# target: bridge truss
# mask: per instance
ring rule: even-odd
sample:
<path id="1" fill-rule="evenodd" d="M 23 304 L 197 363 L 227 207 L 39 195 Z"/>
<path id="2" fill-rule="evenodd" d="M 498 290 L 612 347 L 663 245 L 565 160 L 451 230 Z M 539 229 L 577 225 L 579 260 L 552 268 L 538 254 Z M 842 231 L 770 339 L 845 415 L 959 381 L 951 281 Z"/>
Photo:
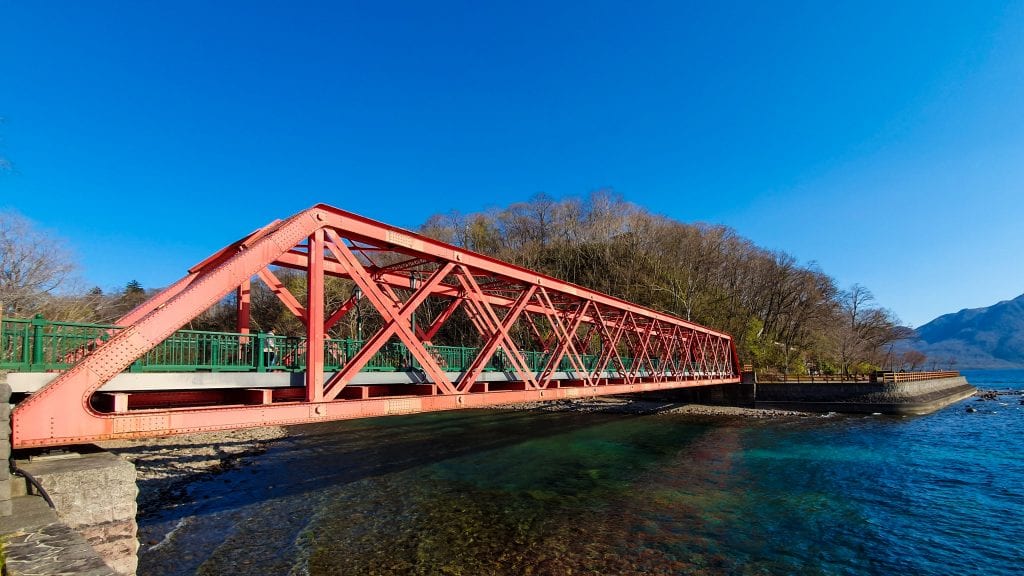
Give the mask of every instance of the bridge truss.
<path id="1" fill-rule="evenodd" d="M 132 438 L 269 425 L 280 425 L 602 395 L 738 382 L 740 370 L 734 344 L 728 335 L 482 255 L 324 205 L 317 205 L 282 221 L 277 221 L 226 247 L 188 271 L 187 275 L 117 321 L 122 328 L 105 340 L 84 348 L 80 360 L 18 405 L 12 416 L 12 441 L 15 448 L 77 444 L 117 438 Z M 240 332 L 248 332 L 250 282 L 256 277 L 267 285 L 303 323 L 307 343 L 324 343 L 329 330 L 366 299 L 384 323 L 337 371 L 325 372 L 325 346 L 307 345 L 303 386 L 238 390 L 183 389 L 110 394 L 97 391 L 196 316 L 236 291 Z M 476 358 L 451 373 L 430 345 L 440 329 L 461 309 L 483 341 Z M 388 342 L 404 344 L 416 368 L 417 383 L 365 386 L 352 380 Z M 325 310 L 324 282 L 330 276 L 350 279 L 358 289 L 336 310 Z M 275 274 L 277 267 L 306 272 L 305 299 L 292 295 Z M 544 362 L 530 361 L 512 333 L 533 335 L 531 345 L 544 351 Z M 496 354 L 503 355 L 504 379 L 480 377 Z M 418 327 L 412 318 L 428 299 L 440 313 Z"/>

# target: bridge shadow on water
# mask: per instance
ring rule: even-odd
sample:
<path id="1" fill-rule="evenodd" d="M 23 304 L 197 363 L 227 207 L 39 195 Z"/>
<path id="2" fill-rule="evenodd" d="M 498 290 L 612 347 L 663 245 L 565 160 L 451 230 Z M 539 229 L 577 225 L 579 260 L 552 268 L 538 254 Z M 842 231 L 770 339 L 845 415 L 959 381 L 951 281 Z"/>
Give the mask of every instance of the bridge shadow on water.
<path id="1" fill-rule="evenodd" d="M 266 501 L 320 492 L 326 489 L 408 470 L 452 459 L 555 436 L 636 416 L 622 414 L 564 413 L 555 414 L 531 411 L 469 411 L 386 417 L 355 421 L 341 421 L 289 427 L 289 437 L 273 441 L 264 454 L 242 458 L 244 464 L 218 473 L 202 472 L 182 479 L 175 494 L 164 494 L 139 512 L 140 527 L 152 522 L 174 522 L 184 517 L 216 513 Z M 146 466 L 171 469 L 177 464 L 211 459 L 209 455 L 172 455 L 165 458 L 148 458 Z M 192 444 L 161 446 L 171 452 L 193 448 Z M 142 480 L 139 487 L 144 491 L 149 483 L 161 480 Z"/>
<path id="2" fill-rule="evenodd" d="M 706 426 L 679 427 L 635 414 L 591 412 L 470 410 L 291 426 L 288 437 L 273 441 L 263 454 L 244 458 L 243 464 L 216 474 L 204 473 L 187 479 L 177 492 L 140 509 L 139 576 L 234 573 L 257 564 L 263 574 L 289 574 L 323 530 L 358 539 L 361 530 L 372 529 L 387 546 L 401 546 L 390 539 L 414 529 L 422 519 L 423 506 L 449 506 L 452 494 L 463 493 L 468 498 L 500 499 L 490 504 L 506 523 L 522 521 L 503 508 L 505 500 L 531 503 L 525 514 L 561 514 L 564 510 L 555 500 L 567 500 L 569 506 L 587 506 L 588 498 L 601 500 L 627 480 L 642 474 L 646 460 L 677 459 L 680 446 L 693 446 L 706 432 Z M 578 461 L 581 452 L 611 449 L 616 455 L 604 461 Z M 453 528 L 462 522 L 457 504 L 446 518 Z M 181 458 L 169 456 L 149 464 L 171 468 Z M 590 472 L 618 478 L 598 480 Z M 368 516 L 377 517 L 369 528 L 363 523 Z M 186 459 L 206 459 L 210 456 L 182 456 Z M 161 448 L 191 448 L 184 444 Z"/>

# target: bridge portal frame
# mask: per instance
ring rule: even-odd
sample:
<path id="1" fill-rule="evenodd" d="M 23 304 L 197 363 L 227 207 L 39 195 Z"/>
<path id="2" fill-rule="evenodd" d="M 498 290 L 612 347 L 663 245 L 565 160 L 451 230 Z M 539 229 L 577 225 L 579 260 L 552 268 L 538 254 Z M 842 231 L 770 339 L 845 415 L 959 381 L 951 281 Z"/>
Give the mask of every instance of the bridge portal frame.
<path id="1" fill-rule="evenodd" d="M 188 274 L 117 321 L 124 328 L 15 408 L 12 417 L 12 444 L 17 449 L 269 425 L 281 425 L 486 406 L 507 403 L 596 396 L 739 382 L 740 368 L 734 342 L 729 335 L 486 256 L 319 203 L 283 221 L 275 221 L 214 254 L 189 270 Z M 188 322 L 233 292 L 237 294 L 239 332 L 247 332 L 251 279 L 261 279 L 304 324 L 308 343 L 323 342 L 327 331 L 354 308 L 359 297 L 356 293 L 331 314 L 324 309 L 324 285 L 327 275 L 351 279 L 384 322 L 338 373 L 324 374 L 324 347 L 309 344 L 304 388 L 300 397 L 292 391 L 254 390 L 252 404 L 187 389 L 162 396 L 157 404 L 140 396 L 136 410 L 126 398 L 115 399 L 113 412 L 99 411 L 93 395 L 103 385 Z M 393 337 L 404 343 L 430 385 L 390 389 L 386 397 L 370 398 L 367 389 L 348 388 L 352 378 Z M 461 307 L 485 343 L 476 359 L 454 380 L 424 346 Z M 532 372 L 509 331 L 518 323 L 551 355 L 542 371 Z M 477 379 L 499 347 L 508 360 L 514 379 L 499 386 Z M 274 276 L 271 265 L 305 271 L 307 283 L 305 306 Z M 412 322 L 415 312 L 429 297 L 449 301 L 443 312 L 423 327 Z M 588 370 L 581 358 L 595 342 L 600 342 L 599 363 Z M 554 378 L 567 360 L 576 379 Z M 625 350 L 634 359 L 630 366 L 624 365 Z M 382 261 L 380 253 L 389 253 L 391 262 Z"/>

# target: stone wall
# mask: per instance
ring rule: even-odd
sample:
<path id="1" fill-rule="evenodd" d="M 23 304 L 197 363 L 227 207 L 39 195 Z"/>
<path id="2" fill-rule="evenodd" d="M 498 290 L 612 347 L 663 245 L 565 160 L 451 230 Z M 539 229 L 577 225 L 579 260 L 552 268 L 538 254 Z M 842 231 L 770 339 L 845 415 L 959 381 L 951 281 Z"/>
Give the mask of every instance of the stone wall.
<path id="1" fill-rule="evenodd" d="M 10 422 L 11 407 L 9 403 L 11 393 L 11 389 L 4 379 L 3 375 L 0 375 L 0 516 L 9 516 L 12 512 L 11 500 L 12 496 L 12 479 L 10 475 L 10 466 L 11 448 L 10 435 L 11 431 Z"/>
<path id="2" fill-rule="evenodd" d="M 94 549 L 77 533 L 58 520 L 55 513 L 42 498 L 34 496 L 23 496 L 12 498 L 12 516 L 0 517 L 0 537 L 3 543 L 4 563 L 4 576 L 45 576 L 62 575 L 93 576 L 119 576 L 99 557 Z"/>
<path id="3" fill-rule="evenodd" d="M 120 574 L 133 575 L 136 571 L 138 546 L 136 517 L 137 507 L 136 471 L 133 464 L 113 454 L 95 448 L 77 447 L 82 452 L 17 461 L 18 466 L 35 477 L 53 500 L 58 518 L 65 524 L 84 538 L 110 567 Z"/>

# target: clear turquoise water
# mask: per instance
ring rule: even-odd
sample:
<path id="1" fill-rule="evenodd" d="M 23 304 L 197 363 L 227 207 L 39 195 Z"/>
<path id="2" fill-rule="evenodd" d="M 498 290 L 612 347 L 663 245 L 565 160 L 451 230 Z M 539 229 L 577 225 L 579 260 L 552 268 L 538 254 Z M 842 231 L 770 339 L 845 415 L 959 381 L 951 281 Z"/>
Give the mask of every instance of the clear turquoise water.
<path id="1" fill-rule="evenodd" d="M 841 416 L 762 421 L 734 418 L 482 411 L 430 414 L 303 427 L 249 465 L 191 485 L 184 504 L 142 515 L 139 525 L 148 538 L 161 539 L 176 525 L 179 529 L 155 550 L 142 549 L 140 574 L 245 573 L 298 574 L 1024 574 L 1024 408 L 1017 395 L 1005 395 L 997 402 L 966 401 L 925 417 Z M 1024 371 L 966 373 L 978 387 L 1024 390 Z"/>

